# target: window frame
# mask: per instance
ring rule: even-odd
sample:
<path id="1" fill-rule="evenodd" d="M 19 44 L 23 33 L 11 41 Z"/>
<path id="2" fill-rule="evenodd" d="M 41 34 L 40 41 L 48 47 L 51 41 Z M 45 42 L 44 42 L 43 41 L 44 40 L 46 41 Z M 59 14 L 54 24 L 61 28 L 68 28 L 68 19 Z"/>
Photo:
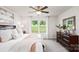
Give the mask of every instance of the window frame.
<path id="1" fill-rule="evenodd" d="M 31 32 L 34 33 L 36 32 L 32 32 L 32 21 L 34 21 L 35 20 L 35 21 L 37 21 L 38 25 L 38 27 L 37 25 L 38 29 L 37 33 L 48 33 L 48 20 L 47 19 L 45 20 L 36 20 L 34 18 L 34 20 L 32 20 L 31 21 Z M 39 28 L 40 24 L 40 21 L 45 21 L 46 25 L 45 23 L 46 28 L 45 32 L 40 32 L 40 26 Z"/>

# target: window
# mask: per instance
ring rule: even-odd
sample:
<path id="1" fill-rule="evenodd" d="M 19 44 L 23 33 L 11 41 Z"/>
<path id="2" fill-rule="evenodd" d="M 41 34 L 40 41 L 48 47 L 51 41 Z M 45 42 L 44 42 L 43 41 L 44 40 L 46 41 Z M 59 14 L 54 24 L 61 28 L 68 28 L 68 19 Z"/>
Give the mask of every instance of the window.
<path id="1" fill-rule="evenodd" d="M 39 24 L 40 32 L 40 33 L 45 32 L 46 32 L 46 22 L 44 21 L 40 21 L 40 26 Z"/>
<path id="2" fill-rule="evenodd" d="M 38 21 L 39 20 L 32 20 L 32 33 L 45 33 L 46 31 L 46 21 L 42 20 Z"/>
<path id="3" fill-rule="evenodd" d="M 33 33 L 37 33 L 38 31 L 38 22 L 36 21 L 32 21 L 32 31 Z"/>

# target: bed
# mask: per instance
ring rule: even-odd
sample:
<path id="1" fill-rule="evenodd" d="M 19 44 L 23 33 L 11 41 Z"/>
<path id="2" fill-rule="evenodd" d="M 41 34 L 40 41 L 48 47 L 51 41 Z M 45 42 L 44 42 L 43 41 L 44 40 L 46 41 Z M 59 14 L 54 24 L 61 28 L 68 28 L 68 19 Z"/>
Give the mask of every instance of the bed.
<path id="1" fill-rule="evenodd" d="M 10 41 L 0 43 L 0 52 L 43 52 L 42 42 L 43 42 L 41 37 L 40 34 L 24 34 L 24 35 L 18 38 L 12 40 L 8 40 Z"/>
<path id="2" fill-rule="evenodd" d="M 17 26 L 15 25 L 0 25 L 0 52 L 43 52 L 43 46 L 42 48 L 43 39 L 42 39 L 40 34 L 26 34 L 28 33 L 24 34 L 23 35 L 23 30 Z"/>

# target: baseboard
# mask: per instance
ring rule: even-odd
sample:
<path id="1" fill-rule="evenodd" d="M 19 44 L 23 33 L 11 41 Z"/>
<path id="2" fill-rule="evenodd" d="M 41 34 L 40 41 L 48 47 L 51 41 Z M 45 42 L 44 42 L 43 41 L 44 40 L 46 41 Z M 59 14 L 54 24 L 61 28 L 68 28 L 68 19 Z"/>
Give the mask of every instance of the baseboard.
<path id="1" fill-rule="evenodd" d="M 56 40 L 56 38 L 42 38 L 45 40 Z"/>

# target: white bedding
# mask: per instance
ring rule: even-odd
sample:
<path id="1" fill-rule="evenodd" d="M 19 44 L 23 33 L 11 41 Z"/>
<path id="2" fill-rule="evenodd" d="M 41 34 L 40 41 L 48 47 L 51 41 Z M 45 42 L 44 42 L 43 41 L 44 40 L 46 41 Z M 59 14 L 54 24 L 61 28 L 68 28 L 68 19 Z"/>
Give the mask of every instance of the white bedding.
<path id="1" fill-rule="evenodd" d="M 11 40 L 6 42 L 0 43 L 0 52 L 29 52 L 31 47 L 33 43 L 36 43 L 36 51 L 38 52 L 42 52 L 43 51 L 42 46 L 42 41 L 40 35 L 34 34 L 27 34 L 23 35 L 24 36 L 17 38 L 19 39 Z"/>

